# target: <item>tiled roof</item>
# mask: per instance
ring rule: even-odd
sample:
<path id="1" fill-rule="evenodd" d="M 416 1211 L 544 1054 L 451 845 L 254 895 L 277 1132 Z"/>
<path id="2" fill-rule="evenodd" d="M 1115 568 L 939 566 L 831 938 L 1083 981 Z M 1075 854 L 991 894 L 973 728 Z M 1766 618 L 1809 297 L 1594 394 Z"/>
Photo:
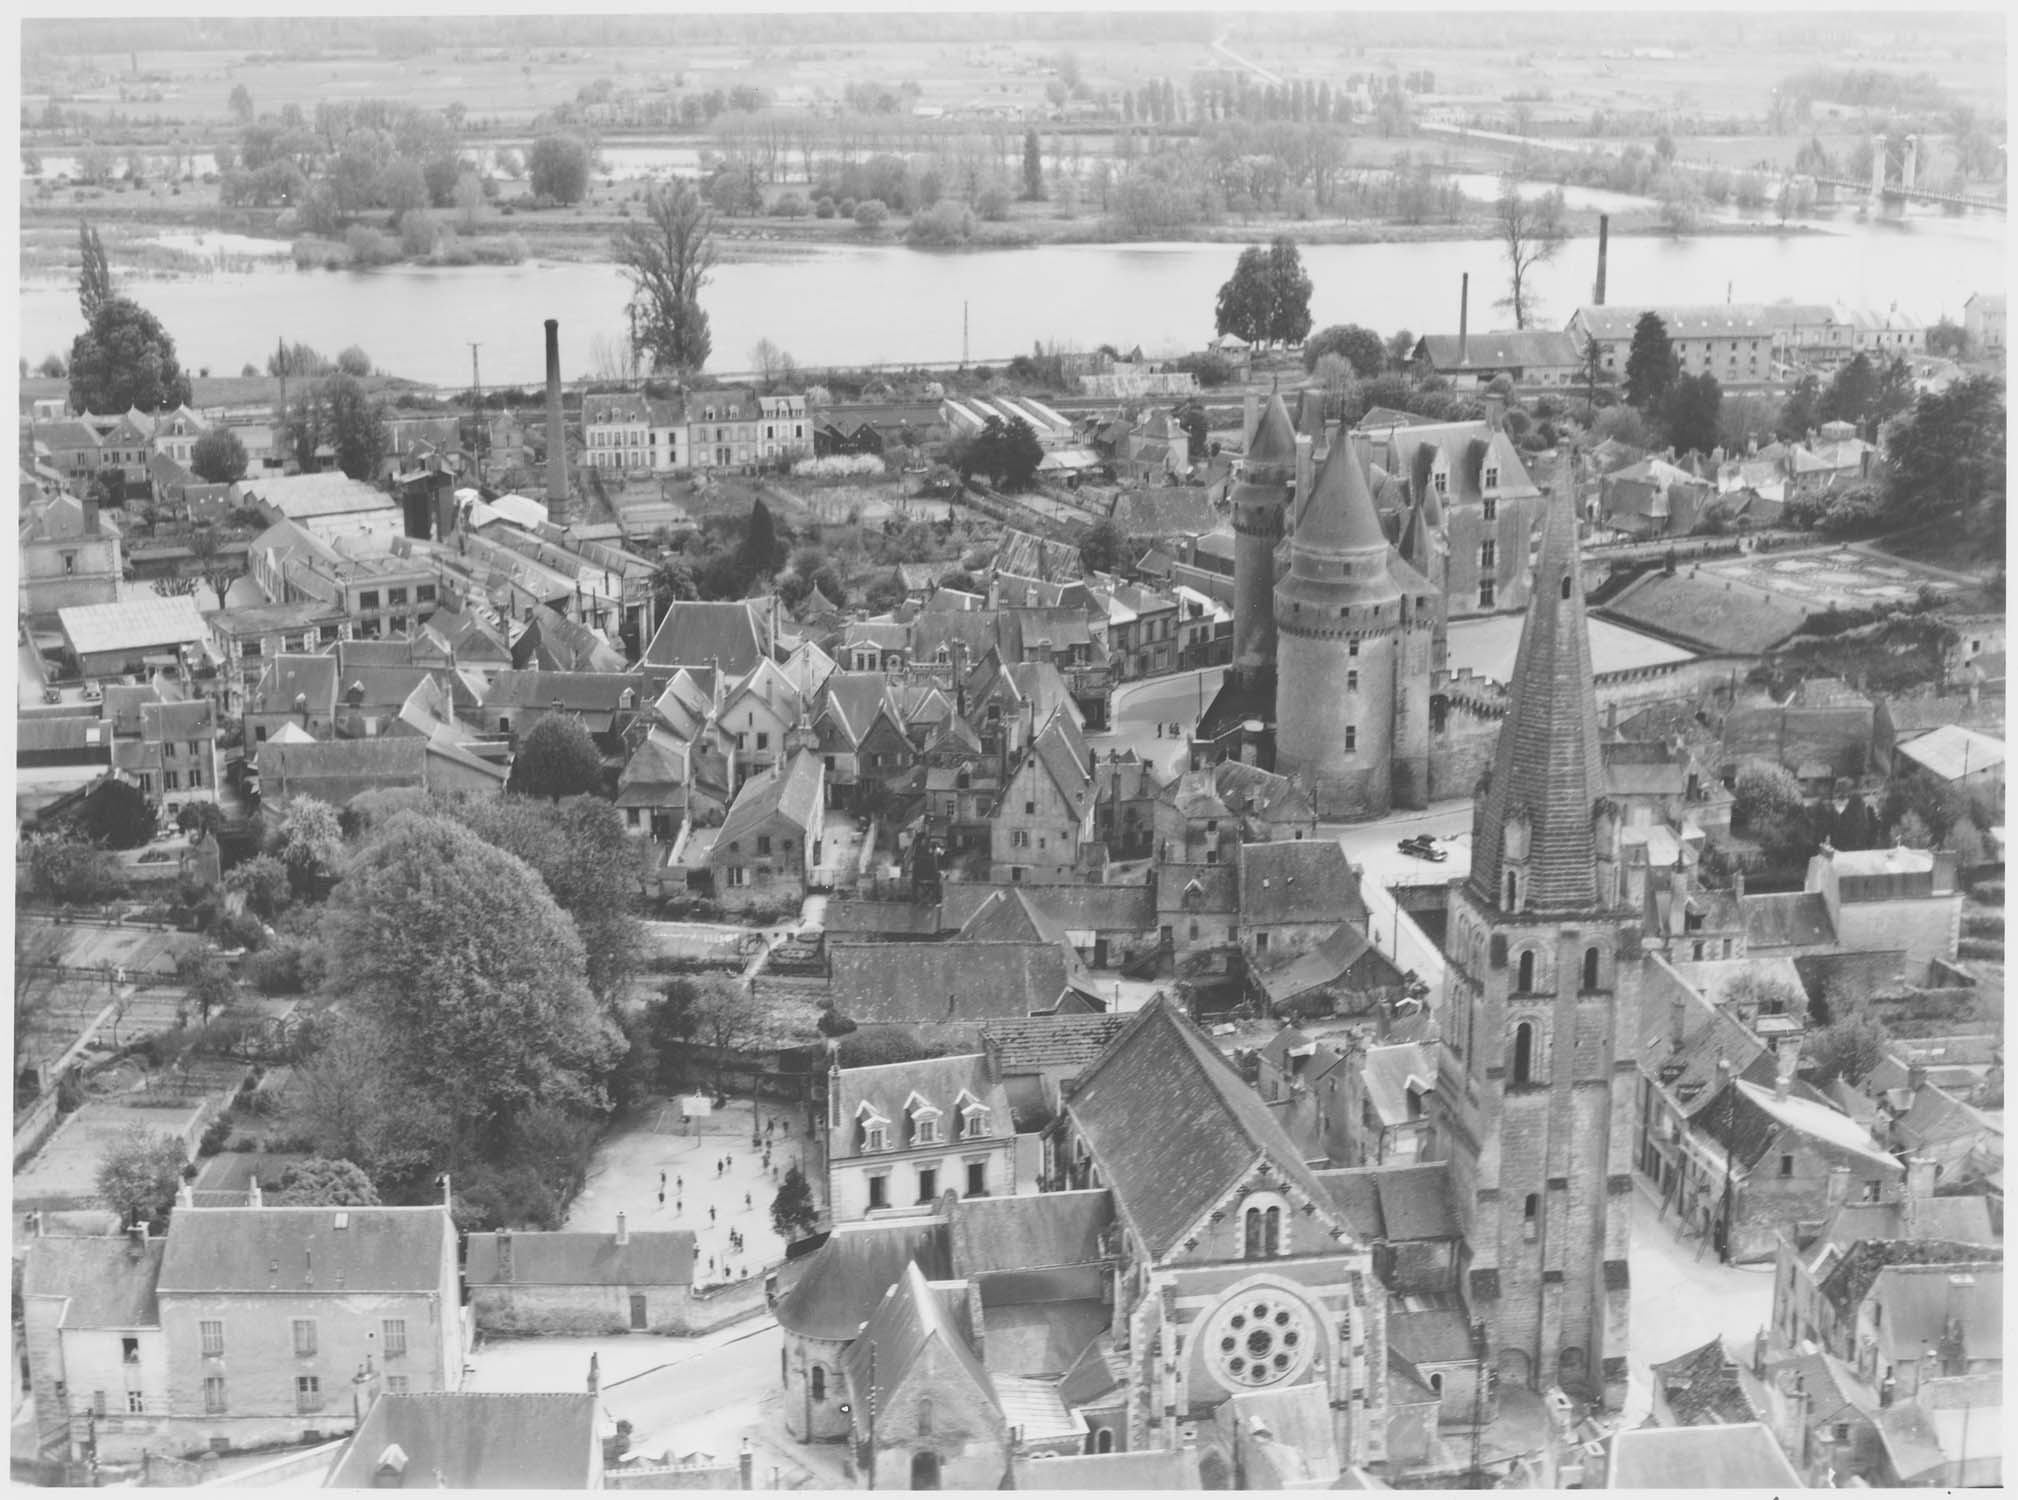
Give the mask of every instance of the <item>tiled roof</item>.
<path id="1" fill-rule="evenodd" d="M 1568 495 L 1574 488 L 1567 459 L 1557 481 L 1560 493 L 1546 508 L 1541 552 L 1532 598 L 1524 622 L 1503 721 L 1477 827 L 1470 879 L 1472 893 L 1496 909 L 1505 901 L 1503 859 L 1509 821 L 1524 817 L 1528 824 L 1528 853 L 1520 900 L 1528 911 L 1589 910 L 1599 902 L 1593 814 L 1606 788 L 1600 758 L 1594 683 L 1577 554 L 1575 514 Z"/>
<path id="2" fill-rule="evenodd" d="M 259 748 L 257 764 L 270 796 L 281 792 L 288 782 L 305 782 L 316 786 L 315 795 L 327 797 L 333 795 L 322 783 L 337 782 L 363 789 L 365 785 L 416 786 L 424 785 L 427 741 L 403 736 L 297 743 L 271 738 Z M 340 793 L 340 800 L 346 800 L 355 790 Z"/>
<path id="3" fill-rule="evenodd" d="M 452 1263 L 454 1230 L 445 1207 L 437 1206 L 407 1208 L 221 1208 L 178 1211 L 170 1221 L 159 1287 L 161 1294 L 303 1292 L 340 1288 L 349 1293 L 436 1291 L 440 1284 L 445 1253 Z"/>
<path id="4" fill-rule="evenodd" d="M 1120 1209 L 1155 1258 L 1167 1255 L 1213 1204 L 1230 1192 L 1246 1174 L 1263 1163 L 1325 1211 L 1330 1198 L 1265 1104 L 1214 1047 L 1165 1000 L 1158 998 L 1143 1009 L 1072 1089 L 1065 1107 L 1091 1149 Z"/>
<path id="5" fill-rule="evenodd" d="M 1073 976 L 1075 968 L 1065 950 L 1051 943 L 968 943 L 956 940 L 933 943 L 830 943 L 828 950 L 832 999 L 835 1009 L 858 1022 L 927 1022 L 1019 1019 L 1051 1012 Z"/>
<path id="6" fill-rule="evenodd" d="M 1455 335 L 1422 335 L 1419 346 L 1439 372 L 1509 369 L 1515 367 L 1550 367 L 1575 368 L 1583 364 L 1583 352 L 1575 337 L 1560 331 L 1534 329 L 1520 331 L 1469 333 L 1462 338 Z"/>
<path id="7" fill-rule="evenodd" d="M 527 670 L 505 670 L 494 674 L 485 704 L 486 708 L 513 707 L 548 709 L 556 707 L 572 712 L 592 711 L 605 716 L 618 710 L 627 691 L 634 706 L 644 701 L 646 680 L 642 674 Z"/>
<path id="8" fill-rule="evenodd" d="M 1135 1491 L 1155 1493 L 1204 1489 L 1198 1470 L 1199 1449 L 1193 1448 L 1152 1448 L 1139 1451 L 1060 1455 L 1051 1457 L 1017 1457 L 1012 1465 L 1013 1488 L 1020 1490 L 1066 1490 L 1083 1493 L 1101 1491 Z"/>
<path id="9" fill-rule="evenodd" d="M 696 1244 L 695 1234 L 690 1230 L 632 1231 L 620 1245 L 614 1233 L 520 1231 L 507 1233 L 473 1233 L 468 1238 L 465 1278 L 468 1285 L 531 1286 L 686 1286 L 692 1284 Z M 509 1238 L 511 1274 L 503 1273 L 503 1242 Z"/>
<path id="10" fill-rule="evenodd" d="M 953 1264 L 956 1275 L 971 1278 L 998 1272 L 1021 1272 L 1091 1264 L 1102 1260 L 1102 1233 L 1113 1220 L 1112 1196 L 1103 1189 L 962 1200 L 955 1203 L 951 1218 Z"/>
<path id="11" fill-rule="evenodd" d="M 157 1237 L 140 1246 L 128 1234 L 101 1236 L 51 1236 L 28 1238 L 23 1263 L 22 1295 L 67 1298 L 60 1326 L 72 1329 L 126 1330 L 161 1326 L 155 1292 L 166 1242 Z"/>
<path id="12" fill-rule="evenodd" d="M 1300 508 L 1291 542 L 1293 554 L 1313 550 L 1329 554 L 1387 551 L 1388 544 L 1371 497 L 1364 465 L 1352 441 L 1334 443 L 1315 479 L 1308 504 Z"/>
<path id="13" fill-rule="evenodd" d="M 959 925 L 1001 891 L 1016 891 L 1038 917 L 1068 932 L 1132 930 L 1143 931 L 1155 926 L 1153 892 L 1146 883 L 1114 884 L 1000 885 L 976 882 L 947 884 L 943 888 L 943 920 L 949 925 Z"/>
<path id="14" fill-rule="evenodd" d="M 781 1327 L 803 1337 L 834 1340 L 854 1339 L 906 1266 L 916 1261 L 930 1280 L 943 1280 L 951 1275 L 950 1232 L 946 1219 L 934 1217 L 837 1225 L 825 1243 L 807 1260 L 805 1269 L 776 1305 L 775 1316 Z"/>
<path id="15" fill-rule="evenodd" d="M 241 493 L 248 499 L 264 503 L 290 519 L 298 521 L 325 516 L 397 509 L 397 502 L 389 494 L 338 472 L 279 476 L 253 476 L 241 482 Z"/>
<path id="16" fill-rule="evenodd" d="M 1414 1365 L 1472 1362 L 1477 1356 L 1471 1328 L 1463 1309 L 1452 1307 L 1410 1311 L 1390 1309 L 1387 1316 L 1387 1333 L 1390 1346 Z"/>
<path id="17" fill-rule="evenodd" d="M 1688 1426 L 1743 1423 L 1758 1420 L 1764 1415 L 1755 1403 L 1740 1373 L 1740 1364 L 1727 1353 L 1721 1336 L 1671 1359 L 1651 1365 L 1655 1388 L 1662 1394 L 1675 1418 L 1675 1425 Z"/>
<path id="18" fill-rule="evenodd" d="M 380 1396 L 330 1468 L 323 1487 L 372 1488 L 390 1456 L 406 1487 L 465 1489 L 585 1489 L 599 1485 L 601 1477 L 601 1398 L 586 1389 L 569 1393 L 512 1393 L 440 1392 Z M 586 1364 L 578 1375 L 586 1382 Z"/>
<path id="19" fill-rule="evenodd" d="M 1343 980 L 1355 967 L 1362 967 L 1362 974 L 1370 986 L 1397 984 L 1401 975 L 1384 955 L 1378 953 L 1362 931 L 1348 923 L 1341 923 L 1316 946 L 1267 969 L 1254 968 L 1251 973 L 1272 1004 L 1278 1006 L 1308 992 Z"/>
<path id="20" fill-rule="evenodd" d="M 1460 1222 L 1447 1164 L 1436 1164 L 1327 1169 L 1316 1176 L 1361 1240 L 1384 1239 L 1389 1241 L 1450 1239 L 1458 1235 Z"/>
<path id="21" fill-rule="evenodd" d="M 1847 1314 L 1860 1304 L 1885 1270 L 1894 1266 L 1940 1266 L 2001 1262 L 2002 1247 L 1927 1238 L 1923 1239 L 1867 1240 L 1856 1243 L 1824 1274 L 1818 1291 L 1840 1313 Z"/>
<path id="22" fill-rule="evenodd" d="M 1066 1015 L 1021 1019 L 995 1019 L 983 1024 L 983 1041 L 995 1059 L 997 1070 L 1001 1074 L 1058 1069 L 1078 1069 L 1090 1064 L 1128 1021 L 1124 1015 Z"/>
<path id="23" fill-rule="evenodd" d="M 1358 879 L 1340 844 L 1327 838 L 1242 844 L 1238 852 L 1241 921 L 1256 925 L 1328 922 L 1365 922 L 1368 912 L 1360 893 Z"/>
<path id="24" fill-rule="evenodd" d="M 993 890 L 960 926 L 959 937 L 968 942 L 1065 943 L 1064 931 L 1056 922 L 1035 910 L 1021 887 Z"/>

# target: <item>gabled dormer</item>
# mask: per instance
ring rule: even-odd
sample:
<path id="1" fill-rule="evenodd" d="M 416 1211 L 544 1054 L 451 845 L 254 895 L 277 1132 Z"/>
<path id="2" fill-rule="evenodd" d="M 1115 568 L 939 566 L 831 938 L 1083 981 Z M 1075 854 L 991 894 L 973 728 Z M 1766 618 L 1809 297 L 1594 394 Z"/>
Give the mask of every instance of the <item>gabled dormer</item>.
<path id="1" fill-rule="evenodd" d="M 856 1110 L 857 1148 L 860 1154 L 870 1154 L 888 1151 L 893 1147 L 891 1126 L 893 1122 L 872 1103 L 865 1101 Z"/>
<path id="2" fill-rule="evenodd" d="M 906 1099 L 904 1111 L 909 1123 L 909 1144 L 913 1146 L 939 1144 L 944 1142 L 943 1118 L 945 1112 L 914 1090 Z"/>
<path id="3" fill-rule="evenodd" d="M 988 1137 L 992 1132 L 992 1110 L 969 1090 L 963 1089 L 956 1102 L 955 1111 L 959 1124 L 959 1135 L 961 1140 L 976 1140 Z"/>

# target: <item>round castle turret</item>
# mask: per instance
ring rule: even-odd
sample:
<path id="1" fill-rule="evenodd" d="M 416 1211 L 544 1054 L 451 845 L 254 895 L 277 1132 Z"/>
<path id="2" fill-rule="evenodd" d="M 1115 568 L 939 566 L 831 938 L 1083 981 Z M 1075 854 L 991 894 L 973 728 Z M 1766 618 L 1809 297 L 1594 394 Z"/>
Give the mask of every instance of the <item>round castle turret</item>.
<path id="1" fill-rule="evenodd" d="M 1321 819 L 1359 819 L 1382 816 L 1393 806 L 1396 723 L 1418 695 L 1413 677 L 1427 678 L 1427 661 L 1404 647 L 1423 622 L 1391 572 L 1389 542 L 1381 527 L 1358 455 L 1349 439 L 1334 441 L 1292 537 L 1290 570 L 1275 586 L 1275 621 L 1278 638 L 1276 770 L 1306 785 Z"/>

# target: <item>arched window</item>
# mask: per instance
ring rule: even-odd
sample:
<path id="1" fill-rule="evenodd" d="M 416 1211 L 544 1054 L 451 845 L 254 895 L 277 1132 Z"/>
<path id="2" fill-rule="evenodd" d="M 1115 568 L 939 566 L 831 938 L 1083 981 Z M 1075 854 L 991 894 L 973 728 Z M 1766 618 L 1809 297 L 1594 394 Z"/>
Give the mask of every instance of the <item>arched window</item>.
<path id="1" fill-rule="evenodd" d="M 1532 949 L 1521 952 L 1518 964 L 1516 990 L 1521 993 L 1532 993 L 1535 986 L 1535 955 Z"/>
<path id="2" fill-rule="evenodd" d="M 1433 1372 L 1428 1375 L 1428 1384 L 1432 1392 L 1440 1398 L 1443 1394 L 1444 1378 L 1441 1373 Z"/>
<path id="3" fill-rule="evenodd" d="M 1599 973 L 1600 953 L 1597 947 L 1593 946 L 1586 949 L 1583 958 L 1582 988 L 1586 991 L 1596 991 L 1599 987 Z"/>
<path id="4" fill-rule="evenodd" d="M 826 1387 L 827 1381 L 826 1372 L 822 1366 L 814 1365 L 811 1370 L 810 1377 L 811 1398 L 815 1401 L 824 1401 L 826 1397 Z"/>
<path id="5" fill-rule="evenodd" d="M 1114 1435 L 1112 1429 L 1103 1427 L 1097 1430 L 1095 1434 L 1095 1453 L 1111 1453 L 1114 1448 Z"/>
<path id="6" fill-rule="evenodd" d="M 916 1431 L 922 1435 L 930 1435 L 933 1430 L 933 1404 L 930 1397 L 921 1397 L 918 1403 Z"/>
<path id="7" fill-rule="evenodd" d="M 1572 576 L 1566 572 L 1561 580 L 1560 589 L 1561 598 L 1566 599 L 1570 598 L 1571 590 Z"/>
<path id="8" fill-rule="evenodd" d="M 1281 1254 L 1281 1208 L 1271 1207 L 1265 1211 L 1264 1222 L 1264 1254 L 1270 1258 Z"/>
<path id="9" fill-rule="evenodd" d="M 1511 1071 L 1513 1084 L 1524 1085 L 1533 1081 L 1533 1062 L 1534 1028 L 1529 1022 L 1521 1022 L 1515 1029 L 1513 1043 L 1513 1053 Z"/>
<path id="10" fill-rule="evenodd" d="M 1510 911 L 1516 909 L 1517 886 L 1515 872 L 1509 871 L 1505 876 L 1504 908 Z"/>

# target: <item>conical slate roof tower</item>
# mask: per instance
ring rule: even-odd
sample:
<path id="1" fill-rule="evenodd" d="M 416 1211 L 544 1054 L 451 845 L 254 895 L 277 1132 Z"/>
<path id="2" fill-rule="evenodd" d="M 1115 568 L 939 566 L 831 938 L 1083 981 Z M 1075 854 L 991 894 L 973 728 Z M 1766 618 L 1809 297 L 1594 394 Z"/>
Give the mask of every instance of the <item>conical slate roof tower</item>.
<path id="1" fill-rule="evenodd" d="M 1594 682 L 1582 584 L 1578 572 L 1572 460 L 1563 459 L 1555 495 L 1548 504 L 1532 599 L 1525 620 L 1491 773 L 1476 813 L 1471 888 L 1482 901 L 1508 910 L 1516 904 L 1535 912 L 1589 910 L 1602 904 L 1593 816 L 1604 789 Z M 1516 898 L 1509 899 L 1508 873 L 1517 873 Z M 1526 825 L 1510 841 L 1509 824 Z"/>

